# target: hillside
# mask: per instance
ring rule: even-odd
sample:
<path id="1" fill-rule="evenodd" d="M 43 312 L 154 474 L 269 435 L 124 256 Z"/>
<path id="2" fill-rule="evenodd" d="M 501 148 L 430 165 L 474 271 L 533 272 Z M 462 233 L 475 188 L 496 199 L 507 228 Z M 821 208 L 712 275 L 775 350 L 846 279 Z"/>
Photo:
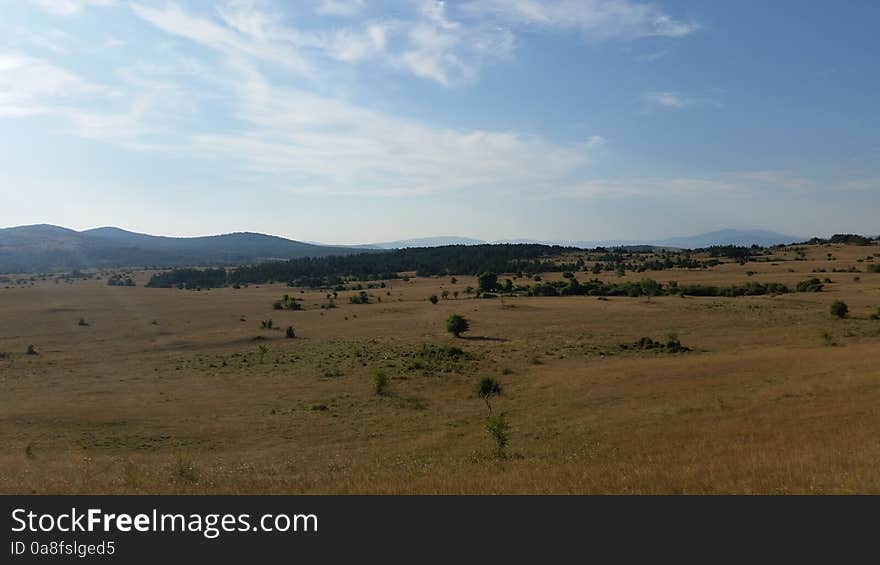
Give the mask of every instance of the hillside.
<path id="1" fill-rule="evenodd" d="M 51 225 L 34 225 L 0 229 L 0 272 L 54 271 L 91 268 L 152 266 L 167 267 L 190 265 L 230 265 L 280 259 L 342 255 L 366 252 L 362 249 L 313 245 L 283 238 L 255 233 L 235 233 L 213 236 L 184 238 L 155 236 L 126 231 L 118 228 L 106 227 L 79 232 Z"/>

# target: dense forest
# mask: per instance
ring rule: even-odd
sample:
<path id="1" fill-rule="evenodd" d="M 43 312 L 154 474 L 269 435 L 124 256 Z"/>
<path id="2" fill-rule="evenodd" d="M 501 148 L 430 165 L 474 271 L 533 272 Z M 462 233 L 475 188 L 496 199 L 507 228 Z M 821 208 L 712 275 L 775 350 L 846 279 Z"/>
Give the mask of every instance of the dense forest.
<path id="1" fill-rule="evenodd" d="M 227 271 L 223 269 L 176 269 L 154 275 L 148 283 L 149 287 L 168 287 L 205 288 L 241 284 L 263 284 L 271 282 L 285 282 L 298 286 L 316 287 L 333 286 L 352 279 L 363 281 L 399 278 L 401 273 L 414 272 L 419 276 L 428 276 L 452 274 L 475 275 L 483 271 L 535 273 L 578 269 L 578 263 L 566 264 L 549 259 L 565 252 L 579 251 L 575 248 L 534 244 L 487 244 L 483 245 L 459 245 L 425 248 L 409 248 L 377 253 L 367 253 L 345 256 L 313 257 L 243 266 Z"/>

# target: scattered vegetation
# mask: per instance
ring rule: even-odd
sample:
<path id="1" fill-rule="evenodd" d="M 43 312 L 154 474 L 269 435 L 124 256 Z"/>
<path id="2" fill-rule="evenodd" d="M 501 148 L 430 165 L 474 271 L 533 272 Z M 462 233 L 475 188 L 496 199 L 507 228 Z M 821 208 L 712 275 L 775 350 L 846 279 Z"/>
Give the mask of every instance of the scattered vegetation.
<path id="1" fill-rule="evenodd" d="M 282 299 L 273 303 L 273 308 L 277 310 L 290 310 L 295 311 L 302 310 L 303 308 L 299 301 L 295 298 L 285 294 Z"/>

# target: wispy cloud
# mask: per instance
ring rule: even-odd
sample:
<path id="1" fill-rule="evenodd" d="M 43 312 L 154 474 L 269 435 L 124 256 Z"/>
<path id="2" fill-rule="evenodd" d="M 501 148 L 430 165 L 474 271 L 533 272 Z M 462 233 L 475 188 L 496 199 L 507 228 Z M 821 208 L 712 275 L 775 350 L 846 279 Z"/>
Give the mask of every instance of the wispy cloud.
<path id="1" fill-rule="evenodd" d="M 643 111 L 648 112 L 659 109 L 676 110 L 681 110 L 695 106 L 707 106 L 717 108 L 721 108 L 723 105 L 720 100 L 715 97 L 709 96 L 692 96 L 674 91 L 651 91 L 643 94 L 642 99 Z"/>
<path id="2" fill-rule="evenodd" d="M 700 25 L 695 22 L 686 22 L 677 19 L 652 4 L 627 0 L 474 0 L 463 5 L 464 12 L 479 16 L 491 16 L 513 25 L 541 27 L 555 29 L 581 31 L 586 39 L 595 41 L 616 40 L 628 40 L 654 36 L 675 38 L 690 34 L 700 29 Z"/>
<path id="3" fill-rule="evenodd" d="M 315 8 L 315 13 L 322 15 L 339 16 L 348 17 L 355 16 L 363 10 L 365 5 L 365 0 L 319 0 Z"/>
<path id="4" fill-rule="evenodd" d="M 37 5 L 51 15 L 60 16 L 71 16 L 79 14 L 87 7 L 108 6 L 115 4 L 115 0 L 28 0 L 33 4 Z"/>
<path id="5" fill-rule="evenodd" d="M 16 54 L 0 54 L 0 117 L 19 117 L 52 112 L 61 105 L 98 94 L 106 94 L 107 90 L 55 65 L 40 59 Z"/>
<path id="6" fill-rule="evenodd" d="M 239 65 L 240 80 L 236 82 L 239 102 L 238 117 L 248 125 L 245 131 L 232 135 L 199 135 L 192 140 L 193 149 L 201 154 L 238 162 L 253 173 L 264 175 L 292 190 L 305 192 L 410 195 L 474 188 L 485 190 L 502 189 L 510 191 L 546 190 L 590 166 L 590 149 L 595 141 L 572 145 L 554 144 L 539 137 L 520 133 L 478 130 L 458 130 L 434 127 L 319 96 L 298 89 L 273 85 L 251 66 Z"/>

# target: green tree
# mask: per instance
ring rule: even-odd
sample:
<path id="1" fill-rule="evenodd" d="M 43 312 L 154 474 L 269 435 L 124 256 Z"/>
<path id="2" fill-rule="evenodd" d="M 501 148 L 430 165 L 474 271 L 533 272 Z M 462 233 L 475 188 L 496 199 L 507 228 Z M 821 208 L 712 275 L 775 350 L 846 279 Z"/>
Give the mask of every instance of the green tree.
<path id="1" fill-rule="evenodd" d="M 446 321 L 446 331 L 459 338 L 461 333 L 467 332 L 470 329 L 468 320 L 459 314 L 452 314 Z"/>
<path id="2" fill-rule="evenodd" d="M 477 384 L 477 394 L 486 404 L 489 415 L 491 416 L 492 410 L 491 402 L 490 401 L 492 397 L 501 395 L 502 387 L 498 381 L 492 377 L 483 377 Z"/>
<path id="3" fill-rule="evenodd" d="M 497 274 L 490 272 L 482 272 L 478 277 L 478 287 L 481 292 L 490 292 L 496 289 L 498 282 L 498 278 Z"/>

